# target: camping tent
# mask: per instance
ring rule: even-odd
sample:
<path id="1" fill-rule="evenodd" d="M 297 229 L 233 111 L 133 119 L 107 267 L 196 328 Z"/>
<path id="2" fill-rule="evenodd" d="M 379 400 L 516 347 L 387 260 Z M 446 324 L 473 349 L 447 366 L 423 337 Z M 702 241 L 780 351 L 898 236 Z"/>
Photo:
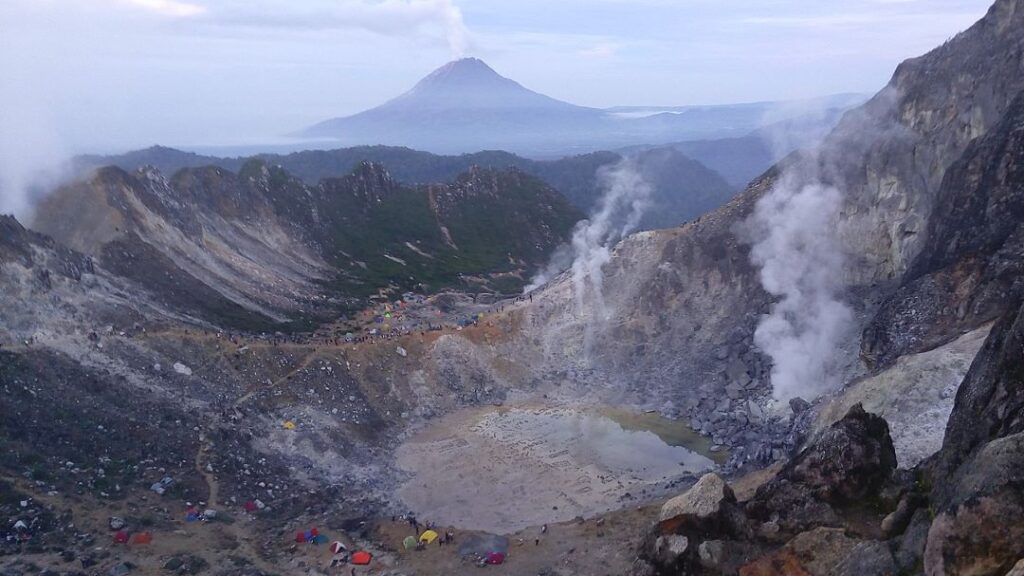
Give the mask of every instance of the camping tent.
<path id="1" fill-rule="evenodd" d="M 283 428 L 287 429 L 288 430 L 293 430 L 296 428 L 296 424 L 292 421 L 288 420 L 283 423 Z"/>
<path id="2" fill-rule="evenodd" d="M 132 544 L 151 544 L 153 539 L 152 533 L 148 532 L 141 532 L 134 535 L 131 540 Z"/>
<path id="3" fill-rule="evenodd" d="M 347 546 L 340 541 L 336 541 L 331 544 L 330 549 L 333 554 L 337 554 L 344 551 L 347 551 Z"/>
<path id="4" fill-rule="evenodd" d="M 408 550 L 416 547 L 417 541 L 415 537 L 411 536 L 407 536 L 403 541 L 403 547 Z"/>
<path id="5" fill-rule="evenodd" d="M 124 544 L 128 543 L 129 539 L 129 535 L 126 531 L 122 530 L 115 533 L 114 540 L 115 543 Z"/>
<path id="6" fill-rule="evenodd" d="M 355 565 L 367 565 L 371 563 L 372 556 L 369 552 L 361 550 L 353 553 L 351 559 L 351 563 Z"/>
<path id="7" fill-rule="evenodd" d="M 254 501 L 250 500 L 244 504 L 244 510 L 249 513 L 253 513 L 257 511 L 257 506 Z"/>
<path id="8" fill-rule="evenodd" d="M 429 544 L 433 543 L 439 536 L 437 532 L 433 530 L 427 530 L 422 533 L 419 539 L 422 542 Z"/>
<path id="9" fill-rule="evenodd" d="M 321 544 L 328 544 L 329 540 L 327 536 L 321 534 L 317 534 L 311 539 L 311 543 L 318 545 Z"/>
<path id="10" fill-rule="evenodd" d="M 499 565 L 504 563 L 506 557 L 505 553 L 499 552 L 491 552 L 487 554 L 485 561 L 488 564 L 495 565 Z"/>

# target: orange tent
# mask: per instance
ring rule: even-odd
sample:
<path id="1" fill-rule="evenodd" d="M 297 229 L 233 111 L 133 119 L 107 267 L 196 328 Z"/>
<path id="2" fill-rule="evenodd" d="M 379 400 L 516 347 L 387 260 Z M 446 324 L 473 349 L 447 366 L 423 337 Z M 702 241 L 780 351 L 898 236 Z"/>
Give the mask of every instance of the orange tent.
<path id="1" fill-rule="evenodd" d="M 152 543 L 153 537 L 150 532 L 141 532 L 136 534 L 132 538 L 132 544 L 148 544 Z"/>
<path id="2" fill-rule="evenodd" d="M 351 557 L 351 563 L 355 565 L 367 565 L 371 562 L 372 556 L 369 552 L 365 551 L 358 551 L 353 553 Z"/>

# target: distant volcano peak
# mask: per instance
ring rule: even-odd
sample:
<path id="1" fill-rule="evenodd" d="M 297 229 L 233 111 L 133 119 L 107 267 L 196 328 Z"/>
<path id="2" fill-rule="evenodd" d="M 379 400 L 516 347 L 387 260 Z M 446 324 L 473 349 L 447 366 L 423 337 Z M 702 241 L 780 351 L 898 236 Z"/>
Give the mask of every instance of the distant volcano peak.
<path id="1" fill-rule="evenodd" d="M 574 108 L 570 105 L 529 90 L 517 82 L 501 75 L 479 58 L 469 57 L 451 61 L 436 69 L 422 79 L 409 91 L 385 104 L 382 109 L 398 107 L 415 107 L 420 110 L 454 109 L 467 110 L 477 108 L 495 109 L 562 108 Z"/>

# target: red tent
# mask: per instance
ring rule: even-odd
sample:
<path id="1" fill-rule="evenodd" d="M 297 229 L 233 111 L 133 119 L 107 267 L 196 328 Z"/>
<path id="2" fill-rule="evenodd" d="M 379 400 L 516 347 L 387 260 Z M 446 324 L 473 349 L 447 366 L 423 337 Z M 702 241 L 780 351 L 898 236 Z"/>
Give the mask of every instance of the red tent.
<path id="1" fill-rule="evenodd" d="M 496 565 L 500 565 L 505 561 L 506 555 L 501 552 L 491 552 L 487 554 L 486 561 L 487 564 Z"/>
<path id="2" fill-rule="evenodd" d="M 250 500 L 245 503 L 244 506 L 245 511 L 249 513 L 252 513 L 257 511 L 257 506 L 254 501 Z"/>
<path id="3" fill-rule="evenodd" d="M 132 538 L 132 544 L 148 544 L 152 543 L 153 537 L 150 532 L 142 532 L 135 534 Z"/>
<path id="4" fill-rule="evenodd" d="M 351 563 L 355 565 L 367 565 L 371 562 L 372 556 L 369 552 L 365 551 L 358 551 L 353 553 L 351 557 Z"/>
<path id="5" fill-rule="evenodd" d="M 114 540 L 115 543 L 123 544 L 127 544 L 129 540 L 129 535 L 125 530 L 121 530 L 115 533 Z"/>
<path id="6" fill-rule="evenodd" d="M 303 532 L 296 532 L 295 542 L 300 543 L 305 543 L 306 541 L 305 533 Z"/>

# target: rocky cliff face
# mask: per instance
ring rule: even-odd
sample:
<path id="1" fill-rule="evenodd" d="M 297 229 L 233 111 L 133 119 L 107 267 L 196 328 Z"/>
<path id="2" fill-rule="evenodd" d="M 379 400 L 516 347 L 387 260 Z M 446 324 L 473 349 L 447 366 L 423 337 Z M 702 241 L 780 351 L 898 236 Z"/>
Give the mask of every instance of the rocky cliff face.
<path id="1" fill-rule="evenodd" d="M 968 147 L 964 154 L 948 171 L 937 196 L 936 208 L 927 228 L 927 239 L 919 256 L 899 289 L 885 301 L 864 332 L 861 355 L 872 365 L 887 365 L 896 357 L 934 347 L 950 337 L 989 321 L 1006 311 L 1015 294 L 1019 293 L 1024 251 L 1021 223 L 1024 219 L 1024 194 L 1019 183 L 1024 182 L 1024 96 L 1023 92 L 1013 103 L 1000 123 Z"/>
<path id="2" fill-rule="evenodd" d="M 131 173 L 107 167 L 50 195 L 37 210 L 35 227 L 75 250 L 96 256 L 106 269 L 143 285 L 173 306 L 238 328 L 263 329 L 302 326 L 337 312 L 379 289 L 406 289 L 423 284 L 439 288 L 459 282 L 460 275 L 477 275 L 486 287 L 492 274 L 507 275 L 497 289 L 513 290 L 564 238 L 580 215 L 549 187 L 524 173 L 474 169 L 450 185 L 416 188 L 400 185 L 381 166 L 363 162 L 351 174 L 309 187 L 282 169 L 252 160 L 236 174 L 217 167 L 185 168 L 169 179 L 150 167 Z"/>
<path id="3" fill-rule="evenodd" d="M 934 465 L 929 471 L 933 486 L 931 491 L 932 509 L 936 515 L 929 530 L 923 565 L 927 574 L 1005 574 L 1024 556 L 1024 529 L 1018 519 L 1024 511 L 1024 358 L 1021 353 L 1024 348 L 1024 308 L 1013 306 L 999 321 L 977 357 L 959 390 L 943 444 Z"/>

